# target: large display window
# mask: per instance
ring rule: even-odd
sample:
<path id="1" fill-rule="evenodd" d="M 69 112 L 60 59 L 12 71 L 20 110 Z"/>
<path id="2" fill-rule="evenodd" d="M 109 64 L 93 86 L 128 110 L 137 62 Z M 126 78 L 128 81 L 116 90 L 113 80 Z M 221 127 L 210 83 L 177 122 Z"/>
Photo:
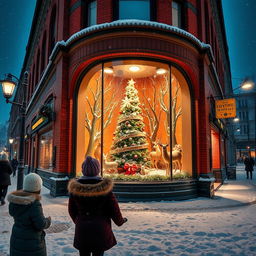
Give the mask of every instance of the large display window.
<path id="1" fill-rule="evenodd" d="M 39 156 L 38 167 L 41 169 L 48 170 L 52 170 L 53 166 L 52 167 L 53 148 L 53 135 L 52 131 L 53 130 L 49 131 L 40 135 L 39 140 Z"/>
<path id="2" fill-rule="evenodd" d="M 96 66 L 88 72 L 83 79 L 79 88 L 77 102 L 77 127 L 76 174 L 81 176 L 81 164 L 87 155 L 97 158 L 101 163 L 103 176 L 109 176 L 115 179 L 124 180 L 167 180 L 175 178 L 184 178 L 192 176 L 191 113 L 191 100 L 188 86 L 183 76 L 177 69 L 162 63 L 138 60 L 118 60 Z"/>

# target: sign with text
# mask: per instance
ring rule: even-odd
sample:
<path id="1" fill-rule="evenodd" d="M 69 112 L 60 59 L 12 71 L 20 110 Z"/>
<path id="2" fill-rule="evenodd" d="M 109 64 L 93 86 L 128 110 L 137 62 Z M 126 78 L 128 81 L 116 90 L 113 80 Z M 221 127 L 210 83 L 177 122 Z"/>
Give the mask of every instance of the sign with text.
<path id="1" fill-rule="evenodd" d="M 220 100 L 216 100 L 215 102 L 216 118 L 221 119 L 228 118 L 232 118 L 236 117 L 236 102 L 235 98 L 230 98 L 228 99 Z"/>

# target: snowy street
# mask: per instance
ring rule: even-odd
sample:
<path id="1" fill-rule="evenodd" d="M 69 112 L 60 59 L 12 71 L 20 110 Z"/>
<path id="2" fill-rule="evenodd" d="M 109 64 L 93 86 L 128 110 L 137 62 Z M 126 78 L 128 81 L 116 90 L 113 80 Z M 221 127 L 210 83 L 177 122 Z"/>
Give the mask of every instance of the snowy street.
<path id="1" fill-rule="evenodd" d="M 128 222 L 119 228 L 113 225 L 116 238 L 118 242 L 116 246 L 105 253 L 106 256 L 162 256 L 166 255 L 189 256 L 193 255 L 212 256 L 223 256 L 227 255 L 238 256 L 251 256 L 256 255 L 256 223 L 255 219 L 256 205 L 256 177 L 251 180 L 245 180 L 245 173 L 242 165 L 237 170 L 237 180 L 233 181 L 228 180 L 218 191 L 214 199 L 202 198 L 176 202 L 124 203 L 120 204 L 123 215 L 128 218 Z M 52 216 L 52 225 L 46 232 L 47 251 L 49 256 L 65 256 L 78 255 L 78 252 L 72 247 L 74 230 L 74 226 L 69 217 L 67 211 L 67 197 L 52 198 L 49 194 L 48 190 L 44 188 L 42 192 L 43 196 L 42 203 L 45 216 Z M 0 256 L 4 256 L 8 255 L 9 243 L 12 221 L 8 213 L 8 203 L 0 208 Z M 16 178 L 12 178 L 13 184 L 9 191 L 14 190 L 16 186 Z M 255 169 L 254 176 L 256 175 Z"/>

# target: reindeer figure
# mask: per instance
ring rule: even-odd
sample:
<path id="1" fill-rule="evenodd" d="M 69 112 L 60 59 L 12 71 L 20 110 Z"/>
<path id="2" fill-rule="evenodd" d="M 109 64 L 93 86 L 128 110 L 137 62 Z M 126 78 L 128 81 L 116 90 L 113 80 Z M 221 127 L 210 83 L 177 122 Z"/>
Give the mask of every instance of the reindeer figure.
<path id="1" fill-rule="evenodd" d="M 150 152 L 149 156 L 150 156 L 153 167 L 157 169 L 158 168 L 157 164 L 160 159 L 162 158 L 162 154 L 159 146 L 158 143 L 154 142 L 153 143 L 153 147 L 154 151 Z"/>
<path id="2" fill-rule="evenodd" d="M 166 176 L 170 176 L 170 152 L 167 151 L 168 144 L 163 144 L 159 143 L 159 144 L 162 148 L 162 154 L 164 161 L 165 162 L 167 166 L 166 171 Z"/>
<path id="3" fill-rule="evenodd" d="M 172 160 L 174 164 L 175 168 L 175 172 L 176 171 L 179 169 L 181 173 L 182 165 L 182 160 L 181 162 L 182 156 L 182 148 L 180 144 L 176 144 L 173 149 L 172 154 Z"/>
<path id="4" fill-rule="evenodd" d="M 112 173 L 117 171 L 118 165 L 118 163 L 114 161 L 107 161 L 107 158 L 104 154 L 103 156 L 103 167 L 105 171 L 108 171 Z"/>

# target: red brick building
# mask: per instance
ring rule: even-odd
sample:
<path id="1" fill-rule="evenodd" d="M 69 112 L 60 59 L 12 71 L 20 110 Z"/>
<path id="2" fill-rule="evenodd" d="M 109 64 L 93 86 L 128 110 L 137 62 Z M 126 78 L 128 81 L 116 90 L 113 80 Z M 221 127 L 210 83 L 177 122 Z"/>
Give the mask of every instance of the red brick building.
<path id="1" fill-rule="evenodd" d="M 222 96 L 231 91 L 231 81 L 230 68 L 221 1 L 196 1 L 146 0 L 140 1 L 116 0 L 74 1 L 38 0 L 36 7 L 22 72 L 29 71 L 27 97 L 25 163 L 30 171 L 37 171 L 44 179 L 44 184 L 53 190 L 67 179 L 81 174 L 81 164 L 86 155 L 91 155 L 101 160 L 103 175 L 132 179 L 128 172 L 134 168 L 136 180 L 166 182 L 170 178 L 173 182 L 180 179 L 197 181 L 199 177 L 208 178 L 215 176 L 218 182 L 222 181 L 226 165 L 233 160 L 227 155 L 228 137 L 224 122 L 215 118 L 214 109 L 214 96 Z M 11 130 L 15 135 L 15 107 L 12 108 Z M 51 194 L 62 194 L 56 191 Z M 15 96 L 19 97 L 19 89 Z"/>

